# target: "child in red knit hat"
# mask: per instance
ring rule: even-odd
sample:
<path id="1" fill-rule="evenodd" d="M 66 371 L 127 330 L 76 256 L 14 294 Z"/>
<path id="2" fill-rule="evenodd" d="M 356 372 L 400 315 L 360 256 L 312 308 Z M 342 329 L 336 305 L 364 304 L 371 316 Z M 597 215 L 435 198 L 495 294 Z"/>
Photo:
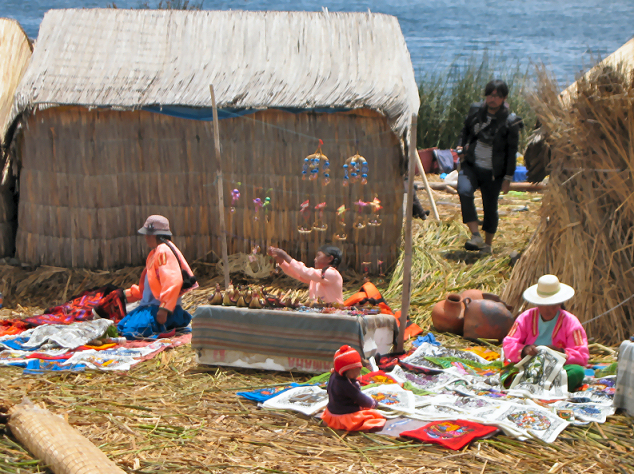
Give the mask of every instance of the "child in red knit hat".
<path id="1" fill-rule="evenodd" d="M 384 417 L 374 409 L 378 403 L 370 397 L 362 393 L 359 383 L 356 379 L 360 374 L 362 366 L 361 357 L 356 350 L 344 344 L 334 355 L 334 369 L 328 383 L 327 390 L 329 398 L 329 402 L 326 409 L 322 415 L 323 419 L 330 428 L 351 431 L 365 431 L 383 427 L 386 421 Z"/>

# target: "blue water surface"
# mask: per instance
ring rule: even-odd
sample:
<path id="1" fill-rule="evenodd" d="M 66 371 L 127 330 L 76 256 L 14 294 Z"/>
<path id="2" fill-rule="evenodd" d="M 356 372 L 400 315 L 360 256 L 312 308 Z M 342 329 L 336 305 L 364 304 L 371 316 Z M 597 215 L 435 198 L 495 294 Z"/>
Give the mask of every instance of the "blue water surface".
<path id="1" fill-rule="evenodd" d="M 579 72 L 614 51 L 634 35 L 634 0 L 443 0 L 392 0 L 386 1 L 328 0 L 251 0 L 223 1 L 205 0 L 202 7 L 207 10 L 241 9 L 246 10 L 295 10 L 318 11 L 325 7 L 332 11 L 371 11 L 394 15 L 398 18 L 409 48 L 415 70 L 419 79 L 427 72 L 448 69 L 458 56 L 469 57 L 487 50 L 512 62 L 519 61 L 526 66 L 536 63 L 545 63 L 562 85 L 573 81 Z M 35 38 L 46 10 L 60 8 L 85 8 L 104 7 L 113 2 L 109 0 L 0 0 L 0 16 L 17 19 L 30 37 Z M 118 8 L 139 8 L 141 0 L 114 0 Z M 156 5 L 158 0 L 150 0 L 149 5 Z"/>

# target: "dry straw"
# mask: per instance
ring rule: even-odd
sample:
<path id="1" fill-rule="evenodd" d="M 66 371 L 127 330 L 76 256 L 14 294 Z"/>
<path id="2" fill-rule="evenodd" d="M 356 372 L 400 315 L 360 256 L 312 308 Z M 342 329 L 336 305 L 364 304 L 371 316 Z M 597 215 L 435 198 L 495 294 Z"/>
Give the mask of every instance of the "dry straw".
<path id="1" fill-rule="evenodd" d="M 634 260 L 634 183 L 632 177 L 634 170 L 634 86 L 630 70 L 607 65 L 596 70 L 594 74 L 577 83 L 577 94 L 565 103 L 559 100 L 557 84 L 545 74 L 541 74 L 538 90 L 533 103 L 552 154 L 549 166 L 550 179 L 541 210 L 541 221 L 532 242 L 515 268 L 503 297 L 518 309 L 522 303 L 522 292 L 543 274 L 552 273 L 575 288 L 576 294 L 567 306 L 583 323 L 613 308 L 634 294 L 632 271 Z M 589 337 L 599 341 L 614 344 L 628 338 L 634 331 L 634 301 L 631 300 L 586 326 Z"/>

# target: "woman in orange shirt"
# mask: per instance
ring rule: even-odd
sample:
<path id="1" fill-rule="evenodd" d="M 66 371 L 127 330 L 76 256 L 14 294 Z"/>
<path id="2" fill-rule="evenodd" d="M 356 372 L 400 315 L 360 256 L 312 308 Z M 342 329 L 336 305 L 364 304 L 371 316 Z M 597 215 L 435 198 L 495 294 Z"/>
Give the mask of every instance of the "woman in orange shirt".
<path id="1" fill-rule="evenodd" d="M 144 236 L 147 244 L 151 250 L 146 260 L 146 266 L 141 276 L 139 284 L 125 290 L 125 296 L 128 303 L 139 301 L 139 306 L 127 315 L 117 326 L 118 332 L 130 340 L 136 337 L 146 337 L 167 332 L 173 329 L 187 327 L 191 321 L 191 315 L 181 307 L 181 296 L 189 290 L 199 287 L 194 278 L 183 289 L 183 271 L 192 278 L 193 274 L 186 260 L 178 249 L 171 241 L 171 233 L 168 219 L 158 215 L 149 216 L 144 225 L 138 232 Z"/>

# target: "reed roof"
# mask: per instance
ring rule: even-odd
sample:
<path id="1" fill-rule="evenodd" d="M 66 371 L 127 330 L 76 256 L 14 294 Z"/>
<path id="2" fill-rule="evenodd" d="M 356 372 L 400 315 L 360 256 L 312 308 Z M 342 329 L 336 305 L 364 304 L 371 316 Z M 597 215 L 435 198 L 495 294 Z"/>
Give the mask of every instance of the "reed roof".
<path id="1" fill-rule="evenodd" d="M 579 88 L 578 83 L 582 80 L 588 81 L 596 75 L 610 69 L 629 74 L 634 74 L 634 37 L 622 46 L 590 69 L 578 80 L 573 83 L 561 93 L 562 100 L 567 104 L 571 97 L 577 94 Z"/>
<path id="2" fill-rule="evenodd" d="M 387 116 L 393 130 L 400 134 L 407 131 L 411 114 L 418 111 L 419 99 L 410 56 L 398 21 L 394 16 L 371 13 L 287 12 L 134 10 L 108 9 L 66 9 L 49 11 L 43 19 L 31 64 L 17 92 L 14 115 L 29 107 L 53 105 L 81 105 L 91 107 L 118 107 L 134 109 L 152 105 L 173 105 L 195 107 L 211 107 L 209 85 L 213 83 L 219 108 L 247 109 L 258 108 L 370 108 Z"/>
<path id="3" fill-rule="evenodd" d="M 11 120 L 10 114 L 16 89 L 26 69 L 32 50 L 31 44 L 27 36 L 17 21 L 9 19 L 0 18 L 0 144 L 2 144 L 6 132 Z"/>

